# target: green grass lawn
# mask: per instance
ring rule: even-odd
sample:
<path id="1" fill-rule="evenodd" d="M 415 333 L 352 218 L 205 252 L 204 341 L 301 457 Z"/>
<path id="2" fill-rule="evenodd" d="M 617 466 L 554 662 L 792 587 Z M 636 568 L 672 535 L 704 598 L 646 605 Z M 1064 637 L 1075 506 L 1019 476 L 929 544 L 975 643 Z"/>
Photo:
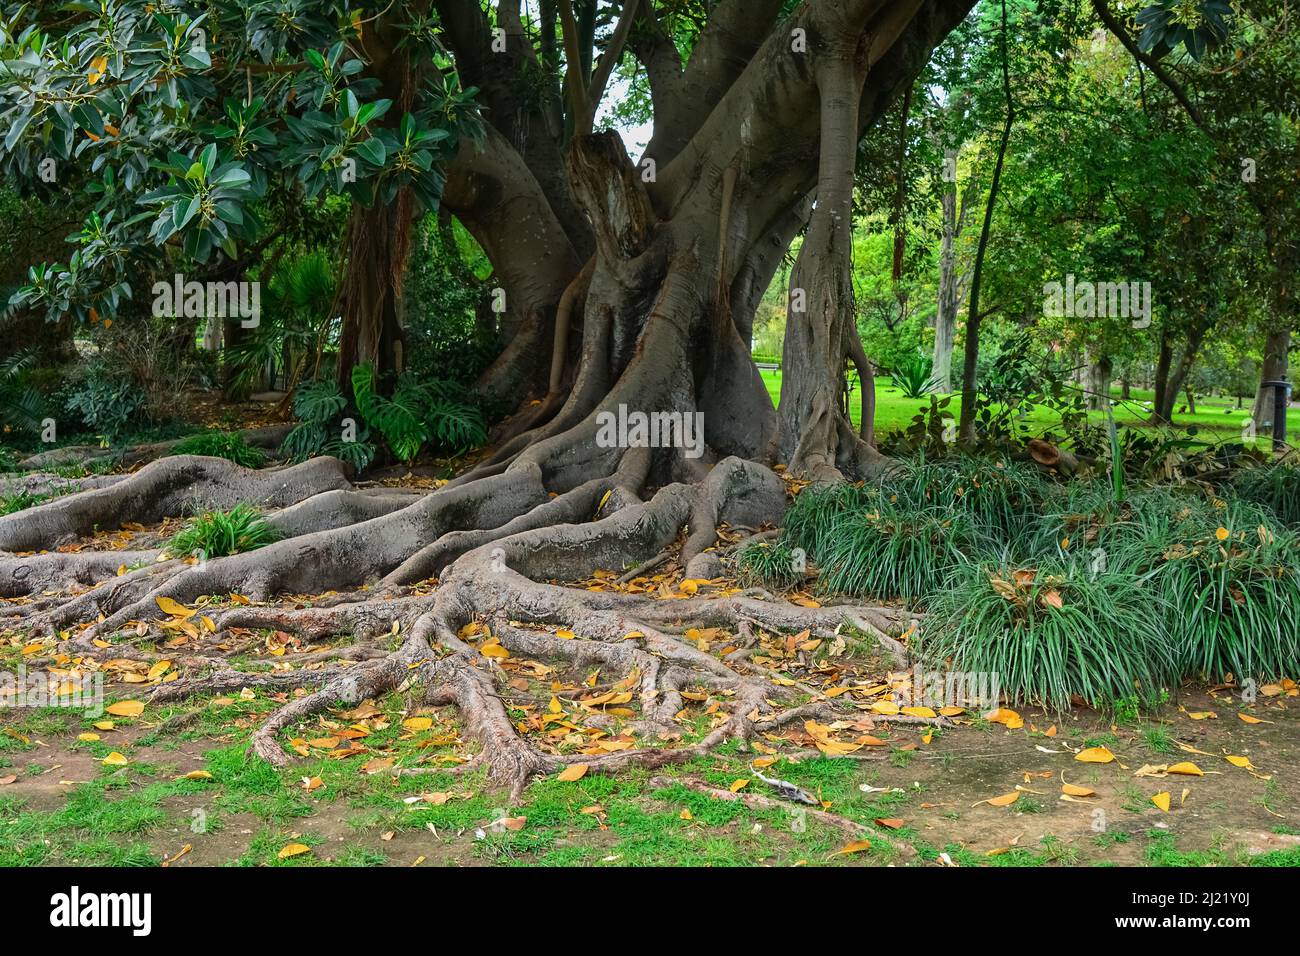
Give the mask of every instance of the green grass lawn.
<path id="1" fill-rule="evenodd" d="M 1237 409 L 1235 400 L 1216 397 L 1198 398 L 1196 415 L 1176 413 L 1181 404 L 1175 406 L 1174 424 L 1181 429 L 1195 424 L 1200 431 L 1210 431 L 1219 439 L 1239 435 L 1242 421 L 1250 415 L 1249 402 L 1243 409 Z M 906 398 L 887 376 L 876 380 L 876 429 L 879 434 L 905 429 L 917 413 L 928 406 L 928 400 Z M 1152 390 L 1131 389 L 1131 400 L 1115 407 L 1116 424 L 1121 427 L 1141 427 L 1147 423 L 1139 402 L 1153 402 Z M 779 402 L 782 371 L 762 369 L 761 373 L 774 404 Z M 1049 409 L 1041 407 L 1029 416 L 1031 422 L 1046 428 L 1059 423 L 1059 417 Z M 1300 427 L 1300 409 L 1292 408 L 1288 414 L 1288 436 L 1296 436 Z M 954 395 L 948 409 L 954 417 L 960 416 L 961 396 Z M 855 391 L 852 402 L 851 413 L 854 423 L 859 424 L 859 398 Z M 1099 421 L 1104 419 L 1104 413 L 1094 412 L 1091 416 Z M 1117 400 L 1120 392 L 1116 389 L 1111 392 Z"/>

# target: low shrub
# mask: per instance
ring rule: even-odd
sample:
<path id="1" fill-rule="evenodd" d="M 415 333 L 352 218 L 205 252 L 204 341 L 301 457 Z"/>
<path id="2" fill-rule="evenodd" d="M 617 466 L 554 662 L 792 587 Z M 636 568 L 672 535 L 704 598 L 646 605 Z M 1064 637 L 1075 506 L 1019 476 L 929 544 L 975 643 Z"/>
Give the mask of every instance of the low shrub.
<path id="1" fill-rule="evenodd" d="M 895 363 L 891 373 L 892 384 L 899 389 L 904 397 L 911 399 L 921 398 L 934 387 L 933 370 L 933 361 L 931 357 L 920 352 L 915 352 L 902 357 Z"/>
<path id="2" fill-rule="evenodd" d="M 975 554 L 993 545 L 970 514 L 941 508 L 921 508 L 883 498 L 874 506 L 844 513 L 820 545 L 817 559 L 821 572 L 818 584 L 820 590 L 887 600 L 901 599 L 911 604 L 924 603 L 928 597 L 947 586 L 950 577 Z"/>
<path id="3" fill-rule="evenodd" d="M 1000 458 L 981 458 L 963 455 L 940 459 L 921 458 L 907 462 L 881 482 L 882 491 L 901 502 L 909 502 L 921 508 L 937 507 L 967 514 L 991 533 L 1005 537 L 1017 536 L 1032 522 L 1052 487 L 1034 467 Z"/>
<path id="4" fill-rule="evenodd" d="M 1246 503 L 1225 504 L 1211 521 L 1200 515 L 1183 520 L 1151 556 L 1151 580 L 1168 611 L 1167 628 L 1173 633 L 1184 672 L 1218 682 L 1228 677 L 1269 679 L 1292 675 L 1300 661 L 1300 542 L 1296 534 L 1272 522 L 1263 511 Z"/>
<path id="5" fill-rule="evenodd" d="M 789 548 L 802 548 L 808 556 L 820 562 L 824 544 L 833 534 L 837 523 L 848 513 L 877 505 L 882 498 L 880 488 L 875 485 L 838 484 L 806 489 L 797 495 L 785 516 L 782 540 Z"/>
<path id="6" fill-rule="evenodd" d="M 1159 553 L 1185 521 L 1206 520 L 1215 511 L 1212 501 L 1198 490 L 1161 488 L 1145 490 L 1117 503 L 1106 480 L 1074 482 L 1045 497 L 1028 534 L 1012 543 L 1018 559 L 1032 563 L 1045 555 L 1090 571 L 1127 569 L 1134 574 L 1152 569 L 1154 555 Z"/>
<path id="7" fill-rule="evenodd" d="M 1037 568 L 1003 564 L 970 563 L 955 570 L 951 584 L 935 594 L 912 647 L 928 662 L 948 662 L 955 671 L 995 676 L 1002 693 L 1015 700 L 1061 708 L 1069 705 L 1073 693 L 1095 704 L 1135 696 L 1146 705 L 1156 704 L 1179 675 L 1178 655 L 1163 620 L 1162 607 L 1143 580 L 1123 571 L 1081 575 L 1068 566 L 1045 562 Z"/>
<path id="8" fill-rule="evenodd" d="M 240 505 L 229 511 L 214 510 L 205 512 L 191 519 L 169 542 L 167 549 L 174 556 L 200 556 L 204 558 L 222 557 L 258 549 L 277 540 L 278 536 L 274 528 L 263 518 L 258 510 L 248 505 Z"/>
<path id="9" fill-rule="evenodd" d="M 111 441 L 117 441 L 135 429 L 146 402 L 144 393 L 126 377 L 107 370 L 106 365 L 91 365 L 78 379 L 68 385 L 62 393 L 64 403 L 69 413 L 82 422 L 87 429 Z"/>
<path id="10" fill-rule="evenodd" d="M 286 436 L 280 451 L 292 461 L 299 462 L 318 455 L 329 455 L 344 461 L 357 471 L 361 471 L 371 463 L 377 450 L 369 438 L 369 430 L 363 426 L 355 427 L 355 434 L 345 434 L 342 422 L 349 403 L 336 382 L 324 379 L 303 383 L 297 387 L 294 397 L 294 412 L 300 423 Z"/>
<path id="11" fill-rule="evenodd" d="M 1290 462 L 1279 462 L 1258 467 L 1243 469 L 1237 472 L 1226 492 L 1268 509 L 1280 522 L 1292 526 L 1300 526 L 1300 466 Z"/>
<path id="12" fill-rule="evenodd" d="M 780 591 L 788 590 L 801 582 L 805 575 L 804 562 L 789 545 L 782 541 L 753 541 L 745 544 L 736 551 L 733 559 L 738 580 L 744 587 L 767 587 Z"/>
<path id="13" fill-rule="evenodd" d="M 266 463 L 266 455 L 249 445 L 241 434 L 228 432 L 214 431 L 193 435 L 183 440 L 173 448 L 173 455 L 196 455 L 222 458 L 246 468 L 260 468 Z"/>

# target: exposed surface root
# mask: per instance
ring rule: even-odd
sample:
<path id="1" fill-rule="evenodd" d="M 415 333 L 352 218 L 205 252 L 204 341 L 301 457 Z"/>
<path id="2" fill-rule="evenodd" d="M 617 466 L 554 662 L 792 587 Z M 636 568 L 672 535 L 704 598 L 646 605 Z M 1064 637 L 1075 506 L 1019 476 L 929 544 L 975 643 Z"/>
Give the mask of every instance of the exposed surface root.
<path id="1" fill-rule="evenodd" d="M 143 444 L 124 449 L 102 448 L 96 445 L 77 445 L 65 446 L 34 455 L 19 463 L 23 469 L 43 469 L 65 465 L 79 465 L 91 462 L 110 462 L 120 467 L 128 467 L 155 460 L 170 453 L 183 439 L 173 439 L 165 441 Z M 277 450 L 293 427 L 291 423 L 247 429 L 237 433 L 251 446 L 270 452 Z"/>
<path id="2" fill-rule="evenodd" d="M 72 478 L 44 472 L 27 473 L 0 477 L 0 496 L 13 496 L 25 494 L 35 496 L 54 496 L 107 487 L 118 483 L 126 479 L 128 475 L 102 475 Z"/>
<path id="3" fill-rule="evenodd" d="M 229 509 L 240 503 L 282 508 L 324 491 L 350 487 L 341 462 L 332 458 L 317 458 L 287 468 L 254 470 L 242 468 L 218 457 L 178 456 L 155 461 L 122 481 L 104 487 L 63 496 L 36 507 L 0 518 L 0 551 L 16 552 L 56 547 L 103 528 L 117 528 L 125 522 L 151 523 L 205 509 Z"/>
<path id="4" fill-rule="evenodd" d="M 276 606 L 254 607 L 237 607 L 211 614 L 218 631 L 234 628 L 259 629 L 264 628 L 287 632 L 311 641 L 328 640 L 340 634 L 349 634 L 359 640 L 366 640 L 409 628 L 423 611 L 432 603 L 431 599 L 414 596 L 389 600 L 360 601 L 335 604 L 327 607 L 287 608 Z"/>
<path id="5" fill-rule="evenodd" d="M 226 669 L 216 671 L 207 677 L 187 680 L 180 680 L 158 686 L 148 697 L 152 703 L 166 703 L 209 694 L 218 694 L 239 691 L 245 688 L 263 688 L 277 691 L 317 685 L 341 673 L 338 668 L 305 671 L 254 673 Z"/>
<path id="6" fill-rule="evenodd" d="M 36 593 L 49 589 L 91 585 L 117 574 L 117 570 L 124 565 L 129 567 L 154 561 L 155 551 L 103 552 L 92 551 L 79 553 L 45 553 L 20 557 L 0 556 L 0 597 L 9 598 Z"/>
<path id="7" fill-rule="evenodd" d="M 249 741 L 253 753 L 279 766 L 289 761 L 282 735 L 300 732 L 317 715 L 420 685 L 426 706 L 455 708 L 463 735 L 479 747 L 470 764 L 517 797 L 529 780 L 581 762 L 593 773 L 668 766 L 706 754 L 727 741 L 748 742 L 799 721 L 860 720 L 862 711 L 821 694 L 820 684 L 785 677 L 755 651 L 784 637 L 848 638 L 903 664 L 907 652 L 895 637 L 913 624 L 913 616 L 893 609 L 858 606 L 801 606 L 754 592 L 663 599 L 634 589 L 581 589 L 547 581 L 580 581 L 600 572 L 626 584 L 666 564 L 691 579 L 718 568 L 719 525 L 752 530 L 778 524 L 788 502 L 784 483 L 773 471 L 745 459 L 727 458 L 710 468 L 682 461 L 680 474 L 702 473 L 701 480 L 665 484 L 643 499 L 651 458 L 647 448 L 600 459 L 600 475 L 547 492 L 548 463 L 563 458 L 565 474 L 578 466 L 559 445 L 483 467 L 475 479 L 429 492 L 351 488 L 333 460 L 253 473 L 211 458 L 168 459 L 106 488 L 68 496 L 24 513 L 23 522 L 0 522 L 0 542 L 42 548 L 93 528 L 252 500 L 266 507 L 282 540 L 255 551 L 201 562 L 157 561 L 155 552 L 89 552 L 0 558 L 0 593 L 18 599 L 4 609 L 31 636 L 86 625 L 61 647 L 83 659 L 150 662 L 163 653 L 146 651 L 173 600 L 193 616 L 162 622 L 164 634 L 189 633 L 165 652 L 183 673 L 149 692 L 153 703 L 257 688 L 297 694 L 270 715 Z M 511 674 L 501 656 L 592 678 L 569 699 L 580 738 L 598 745 L 560 748 L 517 714 L 539 712 L 547 703 Z M 271 671 L 235 670 L 231 656 L 262 653 L 274 638 L 279 655 Z M 702 629 L 734 634 L 734 646 L 715 653 L 695 635 Z M 704 729 L 690 730 L 683 721 L 693 701 L 712 701 Z M 312 596 L 294 606 L 272 599 L 284 593 Z M 607 710 L 601 695 L 635 705 Z M 446 769 L 440 766 L 401 768 L 412 773 Z"/>
<path id="8" fill-rule="evenodd" d="M 341 528 L 310 533 L 271 544 L 258 550 L 216 559 L 181 571 L 135 602 L 115 607 L 106 620 L 95 628 L 97 635 L 110 633 L 132 620 L 156 617 L 159 597 L 187 604 L 204 595 L 237 591 L 258 602 L 278 593 L 313 593 L 379 578 L 409 557 L 422 541 L 435 540 L 452 531 L 496 527 L 547 500 L 538 475 L 531 478 L 515 475 L 489 479 L 456 489 L 443 489 L 395 511 Z"/>

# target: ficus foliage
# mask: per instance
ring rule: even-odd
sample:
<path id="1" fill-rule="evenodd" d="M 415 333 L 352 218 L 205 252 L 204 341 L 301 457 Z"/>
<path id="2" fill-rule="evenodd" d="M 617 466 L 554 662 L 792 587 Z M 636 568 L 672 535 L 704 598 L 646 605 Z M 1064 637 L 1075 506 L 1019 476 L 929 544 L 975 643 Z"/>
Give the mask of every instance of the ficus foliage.
<path id="1" fill-rule="evenodd" d="M 139 276 L 161 272 L 172 246 L 200 264 L 218 257 L 236 261 L 244 245 L 260 234 L 259 208 L 274 183 L 308 199 L 333 191 L 364 205 L 390 202 L 408 187 L 419 206 L 437 208 L 444 180 L 442 167 L 462 138 L 480 133 L 474 89 L 462 89 L 437 40 L 436 19 L 412 6 L 386 18 L 381 5 L 345 0 L 268 0 L 249 4 L 228 0 L 158 3 L 147 0 L 72 0 L 59 5 L 9 3 L 0 16 L 0 53 L 7 79 L 0 87 L 0 170 L 20 187 L 40 192 L 80 182 L 96 200 L 65 262 L 34 265 L 18 298 L 21 304 L 88 321 L 112 320 L 127 301 L 141 298 Z M 401 63 L 409 69 L 401 87 L 412 103 L 398 116 L 378 71 Z M 377 58 L 367 44 L 386 51 Z"/>

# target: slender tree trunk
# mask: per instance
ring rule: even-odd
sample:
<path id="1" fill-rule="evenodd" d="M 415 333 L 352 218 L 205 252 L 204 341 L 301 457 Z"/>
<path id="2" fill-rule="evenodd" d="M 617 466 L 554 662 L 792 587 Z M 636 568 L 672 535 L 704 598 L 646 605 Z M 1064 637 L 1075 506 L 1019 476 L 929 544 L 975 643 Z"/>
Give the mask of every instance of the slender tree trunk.
<path id="1" fill-rule="evenodd" d="M 1169 423 L 1168 413 L 1164 409 L 1164 397 L 1167 392 L 1173 353 L 1171 344 L 1167 330 L 1162 330 L 1157 361 L 1154 374 L 1153 389 L 1154 395 L 1152 412 L 1149 420 L 1151 424 L 1160 425 Z"/>
<path id="2" fill-rule="evenodd" d="M 1204 326 L 1196 325 L 1189 331 L 1187 341 L 1177 362 L 1169 368 L 1163 390 L 1157 389 L 1155 414 L 1152 422 L 1159 424 L 1168 424 L 1173 422 L 1173 408 L 1179 393 L 1183 389 L 1207 330 Z"/>
<path id="3" fill-rule="evenodd" d="M 992 218 L 1000 186 L 1001 177 L 1015 113 L 1009 74 L 1006 2 L 1003 0 L 1001 11 L 1001 52 L 1006 114 L 973 270 L 964 354 L 961 410 L 958 437 L 963 444 L 971 444 L 976 440 L 975 429 L 977 397 L 977 368 L 981 317 L 979 303 L 983 264 L 991 229 Z"/>
<path id="4" fill-rule="evenodd" d="M 936 390 L 945 393 L 952 392 L 951 368 L 957 313 L 957 279 L 955 241 L 958 230 L 957 193 L 955 181 L 943 194 L 941 202 L 942 212 L 942 229 L 938 305 L 935 321 L 935 339 L 933 357 L 933 374 Z M 956 155 L 954 151 L 949 158 L 955 167 Z"/>

